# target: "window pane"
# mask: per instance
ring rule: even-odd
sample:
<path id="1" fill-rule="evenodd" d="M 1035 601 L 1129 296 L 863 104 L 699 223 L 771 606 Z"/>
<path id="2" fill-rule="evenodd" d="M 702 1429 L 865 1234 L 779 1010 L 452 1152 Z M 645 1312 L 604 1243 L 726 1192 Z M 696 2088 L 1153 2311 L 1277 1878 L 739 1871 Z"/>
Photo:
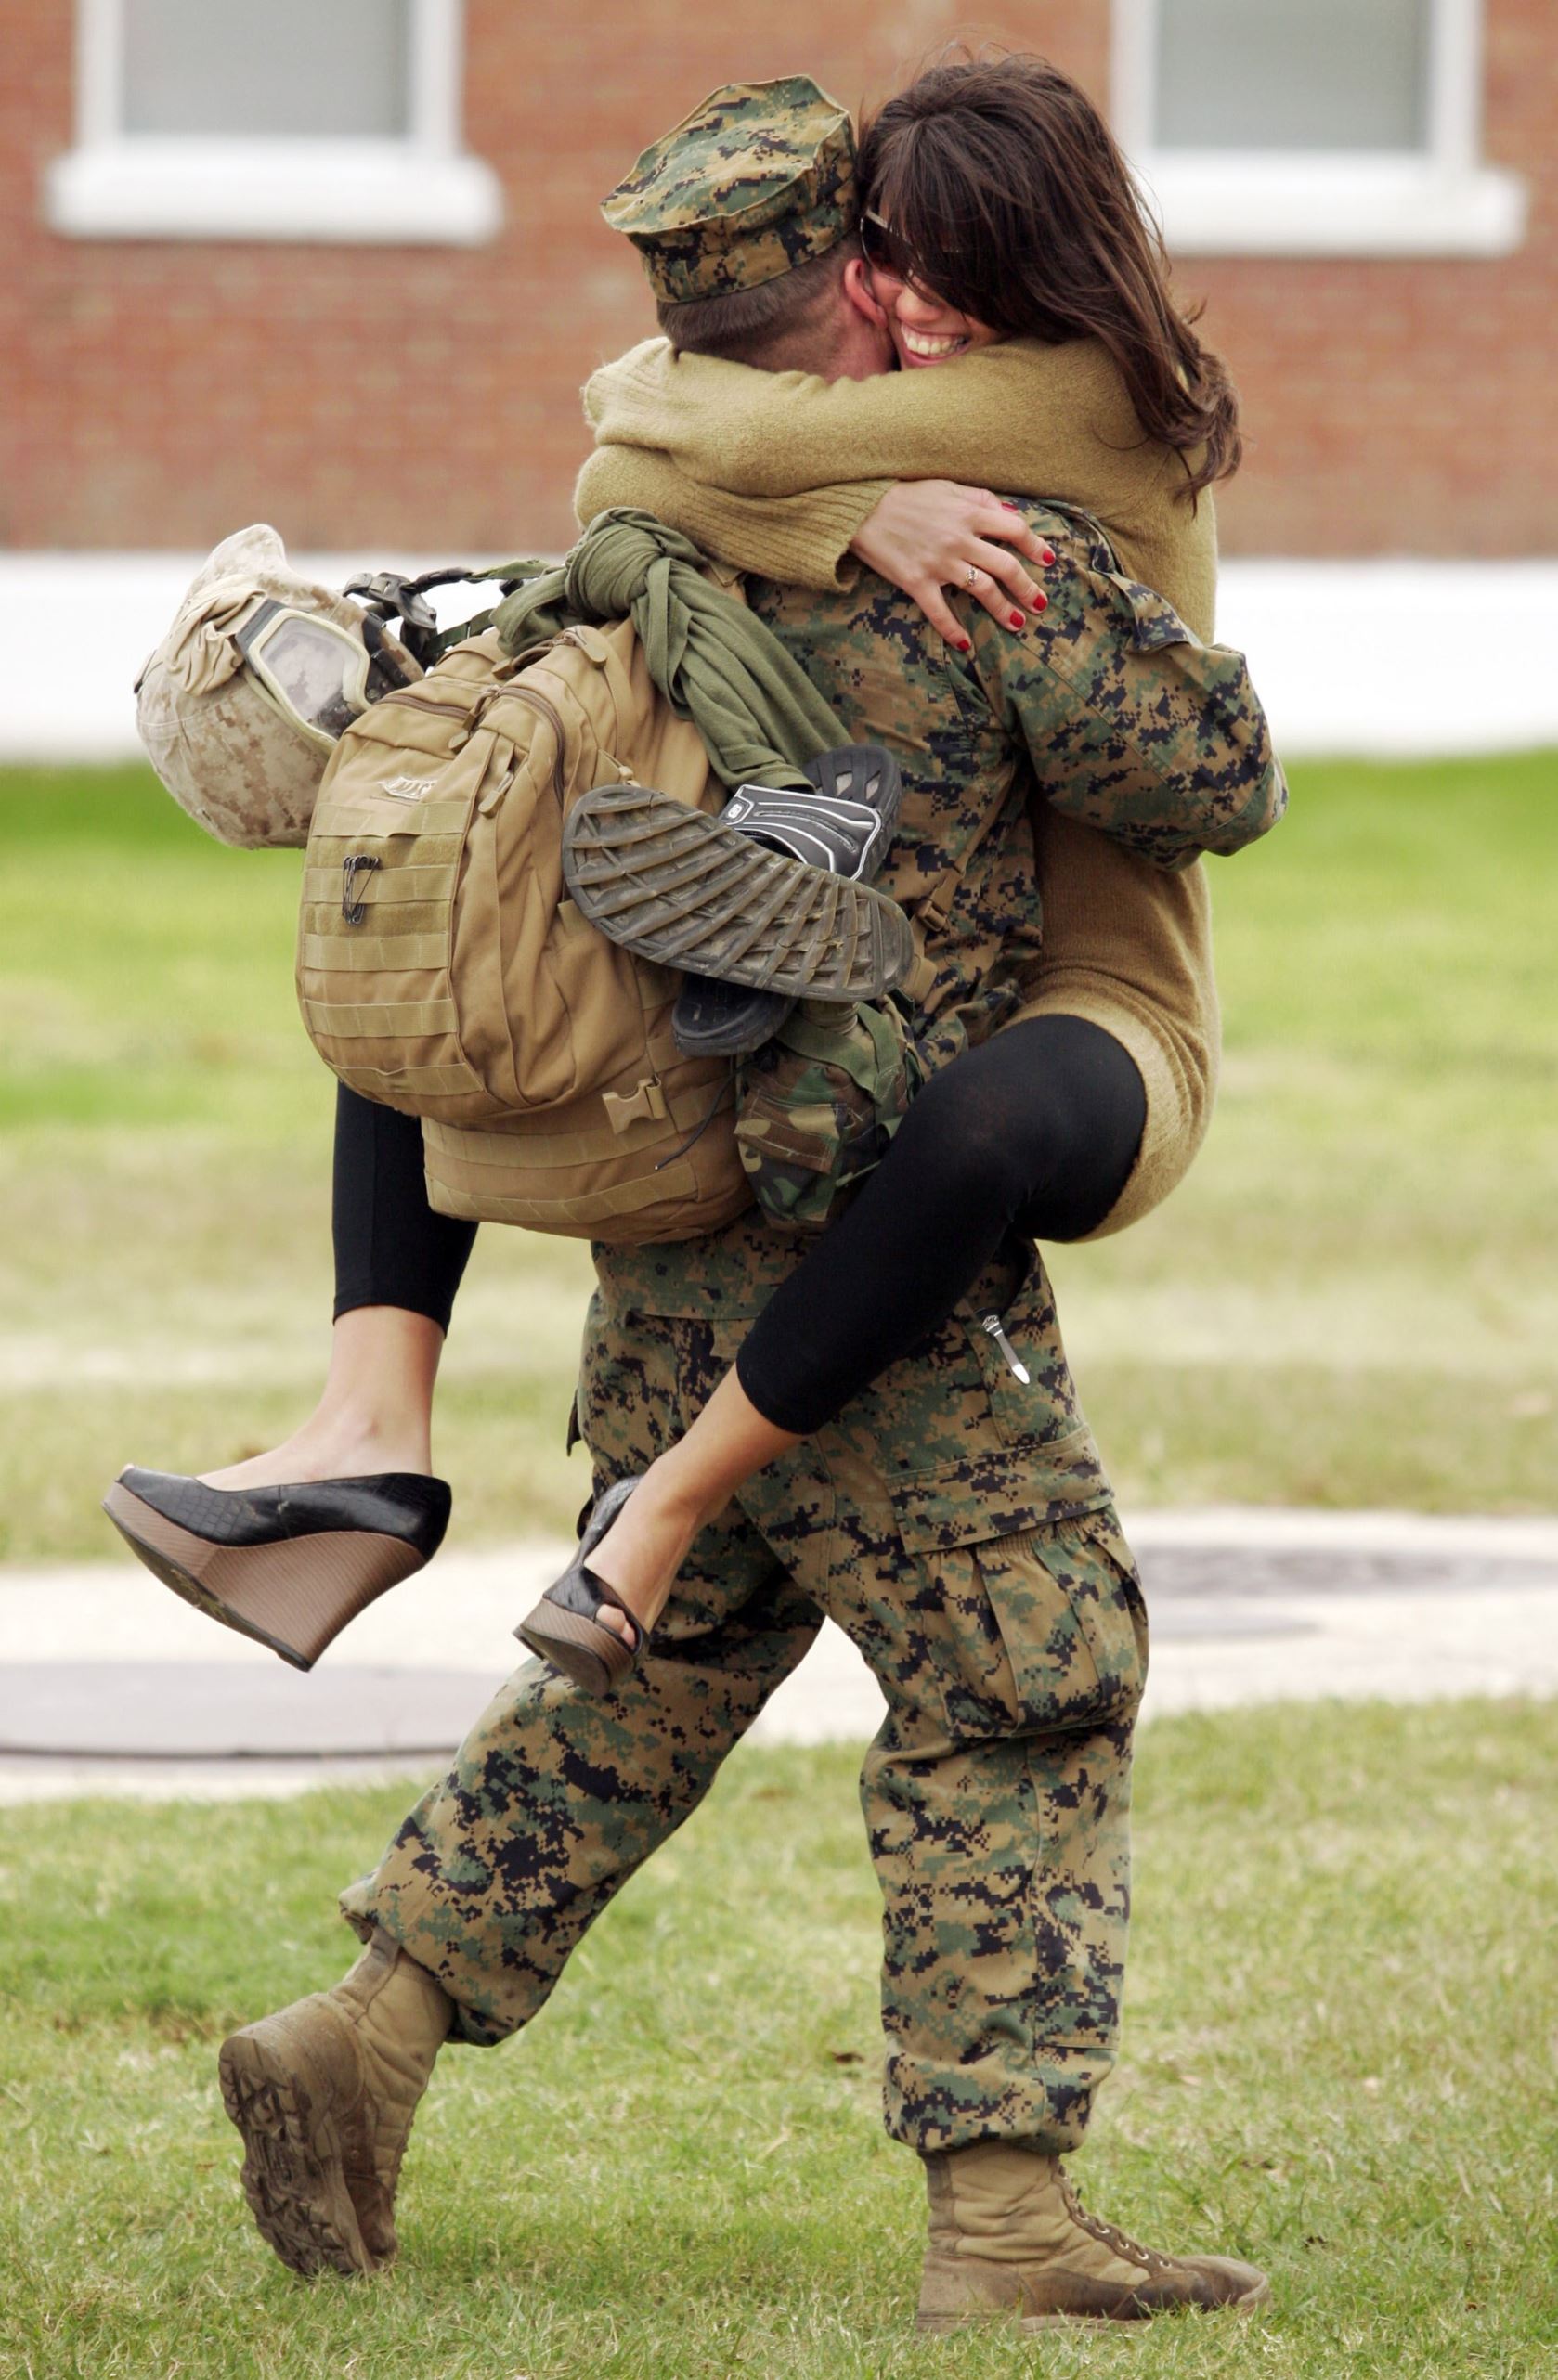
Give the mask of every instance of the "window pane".
<path id="1" fill-rule="evenodd" d="M 307 136 L 401 136 L 408 131 L 408 0 L 124 0 L 124 128 L 133 134 Z"/>
<path id="2" fill-rule="evenodd" d="M 1156 145 L 1170 149 L 1414 149 L 1427 147 L 1426 91 L 1431 0 L 1159 0 Z"/>

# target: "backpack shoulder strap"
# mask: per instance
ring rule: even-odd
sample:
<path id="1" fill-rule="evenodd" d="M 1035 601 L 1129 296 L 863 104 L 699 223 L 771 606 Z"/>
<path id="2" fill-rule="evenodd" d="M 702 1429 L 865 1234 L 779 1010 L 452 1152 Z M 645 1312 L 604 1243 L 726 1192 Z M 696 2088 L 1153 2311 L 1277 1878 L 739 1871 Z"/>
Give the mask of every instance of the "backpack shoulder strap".
<path id="1" fill-rule="evenodd" d="M 627 775 L 631 773 L 621 755 L 622 747 L 633 744 L 642 703 L 635 695 L 623 645 L 630 652 L 638 640 L 631 621 L 624 621 L 607 631 L 588 624 L 578 624 L 565 630 L 558 643 L 575 645 L 604 676 L 616 723 L 616 735 L 609 756 Z"/>

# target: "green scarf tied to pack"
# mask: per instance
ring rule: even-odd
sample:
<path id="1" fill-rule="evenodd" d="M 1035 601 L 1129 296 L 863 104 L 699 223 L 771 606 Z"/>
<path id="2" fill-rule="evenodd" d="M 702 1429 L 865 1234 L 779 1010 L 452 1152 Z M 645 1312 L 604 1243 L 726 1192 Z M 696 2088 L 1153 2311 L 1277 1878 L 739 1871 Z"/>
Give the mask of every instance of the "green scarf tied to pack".
<path id="1" fill-rule="evenodd" d="M 744 603 L 708 580 L 706 559 L 687 538 L 643 512 L 623 510 L 601 513 L 559 566 L 511 563 L 488 576 L 525 580 L 490 616 L 506 651 L 515 655 L 573 626 L 631 618 L 654 681 L 678 714 L 696 725 L 719 779 L 730 789 L 747 782 L 799 789 L 807 784 L 801 763 L 850 740 L 841 722 L 784 646 Z"/>

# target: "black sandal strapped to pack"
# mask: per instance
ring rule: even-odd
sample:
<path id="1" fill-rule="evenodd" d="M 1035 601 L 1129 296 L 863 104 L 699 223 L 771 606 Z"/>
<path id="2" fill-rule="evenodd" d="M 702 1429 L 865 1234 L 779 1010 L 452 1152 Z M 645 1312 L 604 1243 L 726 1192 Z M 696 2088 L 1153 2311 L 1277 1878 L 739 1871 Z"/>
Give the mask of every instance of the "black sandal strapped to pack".
<path id="1" fill-rule="evenodd" d="M 874 806 L 839 795 L 752 786 L 739 788 L 723 814 L 711 817 L 650 787 L 617 784 L 599 787 L 576 802 L 565 826 L 563 858 L 568 889 L 582 916 L 618 945 L 658 964 L 790 997 L 850 1003 L 881 996 L 912 971 L 915 953 L 908 921 L 894 901 L 853 875 L 883 845 L 883 820 Z"/>
<path id="2" fill-rule="evenodd" d="M 826 864 L 836 856 L 853 863 L 839 870 L 856 881 L 867 881 L 877 873 L 891 844 L 902 808 L 902 782 L 897 760 L 879 744 L 836 747 L 814 757 L 804 769 L 817 793 L 794 796 L 803 806 L 798 823 L 806 834 L 822 815 L 847 831 L 837 836 Z M 672 1011 L 672 1037 L 683 1055 L 747 1055 L 759 1048 L 780 1029 L 796 1004 L 791 998 L 693 973 L 687 977 Z M 743 789 L 721 816 L 747 834 L 762 833 L 736 805 L 745 803 Z M 768 838 L 804 860 L 816 860 L 816 835 L 810 835 L 811 847 L 799 847 L 781 832 Z"/>
<path id="3" fill-rule="evenodd" d="M 596 1501 L 585 1525 L 575 1558 L 513 1634 L 586 1692 L 601 1696 L 617 1686 L 634 1668 L 649 1633 L 609 1585 L 588 1567 L 588 1557 L 614 1522 L 643 1475 L 633 1475 L 613 1483 Z M 633 1632 L 630 1644 L 598 1617 L 604 1605 L 623 1611 Z"/>

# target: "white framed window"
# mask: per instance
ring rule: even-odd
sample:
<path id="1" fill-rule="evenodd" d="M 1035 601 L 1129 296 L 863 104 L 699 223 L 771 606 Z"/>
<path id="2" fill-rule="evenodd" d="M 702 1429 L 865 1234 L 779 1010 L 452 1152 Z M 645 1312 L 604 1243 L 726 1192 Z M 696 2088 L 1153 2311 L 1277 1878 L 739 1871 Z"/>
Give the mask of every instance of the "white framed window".
<path id="1" fill-rule="evenodd" d="M 1170 247 L 1186 253 L 1330 255 L 1500 254 L 1519 247 L 1526 227 L 1526 188 L 1518 176 L 1482 163 L 1482 0 L 1113 0 L 1113 114 L 1116 132 L 1162 219 Z"/>
<path id="2" fill-rule="evenodd" d="M 461 0 L 77 0 L 77 143 L 47 169 L 45 214 L 53 229 L 75 237 L 474 244 L 491 238 L 501 223 L 501 190 L 489 166 L 461 149 Z"/>

